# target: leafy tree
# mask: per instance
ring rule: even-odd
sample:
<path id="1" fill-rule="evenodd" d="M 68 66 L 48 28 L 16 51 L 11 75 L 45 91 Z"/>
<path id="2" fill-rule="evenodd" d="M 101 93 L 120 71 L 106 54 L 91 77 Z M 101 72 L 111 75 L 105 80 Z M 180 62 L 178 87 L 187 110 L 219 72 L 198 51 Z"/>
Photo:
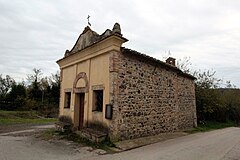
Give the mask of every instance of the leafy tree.
<path id="1" fill-rule="evenodd" d="M 203 71 L 203 73 L 200 69 L 199 71 L 194 71 L 193 75 L 197 78 L 195 82 L 198 87 L 205 89 L 211 89 L 218 88 L 220 83 L 222 80 L 215 77 L 215 75 L 216 71 L 211 70 Z"/>
<path id="2" fill-rule="evenodd" d="M 230 88 L 234 88 L 236 87 L 229 82 L 231 81 L 226 81 L 226 88 L 220 88 L 220 83 L 222 83 L 221 79 L 216 78 L 215 74 L 216 72 L 212 70 L 202 71 L 201 70 L 197 71 L 192 71 L 190 68 L 191 65 L 190 58 L 186 58 L 180 59 L 177 63 L 177 67 L 183 71 L 183 72 L 192 74 L 193 75 L 197 78 L 195 82 L 196 100 L 197 112 L 198 122 L 208 121 L 211 120 L 225 122 L 230 119 L 235 120 L 239 123 L 240 119 L 240 90 L 235 89 L 228 89 Z"/>
<path id="3" fill-rule="evenodd" d="M 11 90 L 7 96 L 8 101 L 12 102 L 11 103 L 11 107 L 9 108 L 14 109 L 23 109 L 25 107 L 26 97 L 27 95 L 26 88 L 23 84 L 19 83 L 20 84 L 16 84 L 12 85 Z"/>
<path id="4" fill-rule="evenodd" d="M 240 125 L 240 89 L 238 89 L 228 81 L 227 82 L 227 88 L 223 88 L 218 90 L 221 97 L 222 105 L 223 107 L 221 108 L 222 116 L 222 117 L 226 117 L 228 119 L 236 121 L 236 124 Z"/>
<path id="5" fill-rule="evenodd" d="M 31 109 L 38 110 L 38 112 L 44 116 L 57 116 L 58 110 L 60 86 L 60 76 L 59 72 L 57 72 L 48 77 L 44 77 L 41 69 L 34 68 L 32 74 L 27 75 L 28 85 L 25 85 L 24 82 L 20 83 L 15 83 L 14 79 L 7 75 L 5 79 L 0 73 L 0 109 L 15 110 L 13 109 L 33 110 Z"/>
<path id="6" fill-rule="evenodd" d="M 11 90 L 9 94 L 9 97 L 11 97 L 11 99 L 17 99 L 17 97 L 19 97 L 26 98 L 27 94 L 26 92 L 26 88 L 23 84 L 19 83 L 20 84 L 16 84 L 12 85 Z"/>
<path id="7" fill-rule="evenodd" d="M 58 105 L 59 104 L 60 88 L 60 73 L 59 71 L 57 72 L 54 74 L 53 73 L 49 79 L 51 87 L 50 92 L 50 94 L 52 98 L 52 102 Z"/>
<path id="8" fill-rule="evenodd" d="M 217 88 L 220 80 L 216 78 L 215 77 L 215 71 L 208 71 L 210 70 L 202 72 L 200 71 L 196 71 L 194 72 L 194 76 L 197 78 L 195 82 L 196 99 L 197 113 L 199 123 L 201 121 L 212 120 L 216 119 L 217 115 L 216 114 L 218 110 L 221 105 L 221 103 L 219 95 L 215 89 Z"/>

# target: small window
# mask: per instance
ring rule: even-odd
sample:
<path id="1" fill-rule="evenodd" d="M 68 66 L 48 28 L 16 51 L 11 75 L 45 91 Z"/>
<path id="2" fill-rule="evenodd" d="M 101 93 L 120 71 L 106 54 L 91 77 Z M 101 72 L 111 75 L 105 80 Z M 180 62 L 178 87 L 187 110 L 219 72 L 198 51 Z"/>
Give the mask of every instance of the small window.
<path id="1" fill-rule="evenodd" d="M 93 93 L 93 111 L 95 111 L 102 112 L 103 110 L 103 90 L 94 90 Z"/>
<path id="2" fill-rule="evenodd" d="M 64 108 L 70 108 L 71 100 L 71 92 L 65 92 L 65 97 Z"/>

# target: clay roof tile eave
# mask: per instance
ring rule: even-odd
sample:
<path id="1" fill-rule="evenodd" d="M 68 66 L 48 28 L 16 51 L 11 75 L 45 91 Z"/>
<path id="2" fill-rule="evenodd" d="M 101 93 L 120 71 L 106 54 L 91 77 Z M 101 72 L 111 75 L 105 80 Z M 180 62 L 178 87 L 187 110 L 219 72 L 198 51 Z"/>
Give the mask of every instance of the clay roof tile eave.
<path id="1" fill-rule="evenodd" d="M 132 55 L 137 57 L 142 60 L 151 62 L 164 67 L 167 69 L 169 69 L 176 72 L 181 75 L 183 75 L 183 76 L 191 79 L 194 80 L 197 78 L 187 73 L 185 73 L 175 66 L 171 65 L 157 59 L 142 53 L 138 52 L 134 50 L 129 49 L 124 47 L 121 47 L 121 52 L 124 54 Z"/>

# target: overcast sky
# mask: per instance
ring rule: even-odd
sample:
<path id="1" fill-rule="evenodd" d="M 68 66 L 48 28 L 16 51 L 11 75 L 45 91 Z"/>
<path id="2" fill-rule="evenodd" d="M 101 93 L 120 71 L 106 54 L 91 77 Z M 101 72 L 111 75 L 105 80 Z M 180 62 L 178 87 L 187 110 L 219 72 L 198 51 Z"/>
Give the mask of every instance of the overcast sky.
<path id="1" fill-rule="evenodd" d="M 31 73 L 33 68 L 41 68 L 45 76 L 56 72 L 59 68 L 55 61 L 62 58 L 66 49 L 71 49 L 84 28 L 87 24 L 87 16 L 90 15 L 91 28 L 99 34 L 103 33 L 107 28 L 112 29 L 115 22 L 120 23 L 123 36 L 129 40 L 124 46 L 152 56 L 161 60 L 168 55 L 170 49 L 171 56 L 176 58 L 191 57 L 192 68 L 204 70 L 212 69 L 216 71 L 216 76 L 224 80 L 229 80 L 238 87 L 240 86 L 240 0 L 151 0 L 147 1 L 143 0 L 123 0 L 119 1 L 107 0 L 36 0 L 0 0 L 0 74 L 9 75 L 18 81 L 25 79 L 27 74 Z"/>

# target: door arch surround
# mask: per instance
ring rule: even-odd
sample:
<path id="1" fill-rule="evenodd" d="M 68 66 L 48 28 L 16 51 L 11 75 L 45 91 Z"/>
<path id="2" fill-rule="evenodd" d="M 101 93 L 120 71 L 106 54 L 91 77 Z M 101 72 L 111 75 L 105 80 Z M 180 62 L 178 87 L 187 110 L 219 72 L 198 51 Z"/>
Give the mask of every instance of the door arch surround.
<path id="1" fill-rule="evenodd" d="M 73 93 L 87 93 L 89 90 L 89 84 L 87 76 L 85 72 L 80 72 L 76 77 L 73 83 Z M 80 79 L 83 79 L 85 83 L 85 86 L 83 87 L 77 87 L 77 84 Z"/>

